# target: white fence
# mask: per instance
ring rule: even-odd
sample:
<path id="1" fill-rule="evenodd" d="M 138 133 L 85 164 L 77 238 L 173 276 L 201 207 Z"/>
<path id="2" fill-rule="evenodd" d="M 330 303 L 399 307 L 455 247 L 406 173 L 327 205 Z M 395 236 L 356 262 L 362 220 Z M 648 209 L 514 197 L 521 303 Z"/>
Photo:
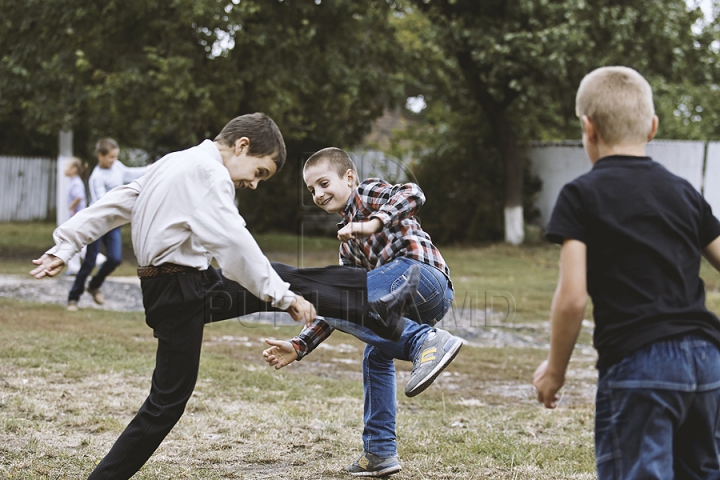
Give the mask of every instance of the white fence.
<path id="1" fill-rule="evenodd" d="M 696 189 L 702 193 L 713 209 L 714 215 L 720 217 L 720 142 L 655 140 L 647 145 L 647 155 L 664 166 L 671 172 L 689 181 Z M 543 186 L 535 205 L 540 212 L 541 226 L 546 227 L 560 191 L 565 184 L 590 170 L 592 166 L 585 153 L 581 143 L 576 140 L 566 142 L 532 144 L 529 153 L 532 171 L 543 181 Z"/>
<path id="2" fill-rule="evenodd" d="M 56 207 L 56 160 L 51 158 L 0 156 L 0 221 L 22 221 L 45 220 L 54 215 Z"/>

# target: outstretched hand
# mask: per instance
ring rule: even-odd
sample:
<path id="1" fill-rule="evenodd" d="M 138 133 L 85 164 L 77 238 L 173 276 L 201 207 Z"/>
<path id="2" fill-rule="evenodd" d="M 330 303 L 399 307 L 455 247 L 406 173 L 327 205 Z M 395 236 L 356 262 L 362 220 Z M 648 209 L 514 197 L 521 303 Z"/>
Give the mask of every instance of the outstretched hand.
<path id="1" fill-rule="evenodd" d="M 269 365 L 274 366 L 276 370 L 285 367 L 297 359 L 298 355 L 291 342 L 287 341 L 270 339 L 265 339 L 265 342 L 272 347 L 263 351 L 263 355 L 264 359 Z"/>
<path id="2" fill-rule="evenodd" d="M 52 277 L 61 272 L 65 264 L 60 258 L 49 254 L 44 254 L 38 259 L 31 260 L 37 267 L 29 272 L 29 273 L 37 279 L 40 279 L 46 276 Z"/>

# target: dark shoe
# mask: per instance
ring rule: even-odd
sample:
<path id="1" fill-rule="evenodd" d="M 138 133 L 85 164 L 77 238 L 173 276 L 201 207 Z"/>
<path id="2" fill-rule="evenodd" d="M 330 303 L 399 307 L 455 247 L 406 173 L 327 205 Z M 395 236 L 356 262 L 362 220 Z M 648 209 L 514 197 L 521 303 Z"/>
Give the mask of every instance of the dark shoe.
<path id="1" fill-rule="evenodd" d="M 407 308 L 414 306 L 413 296 L 416 291 L 419 284 L 420 276 L 420 269 L 418 265 L 412 265 L 403 276 L 407 279 L 400 287 L 376 301 L 370 303 L 368 314 L 369 321 L 367 326 L 375 333 L 381 337 L 393 341 L 397 341 L 401 336 L 405 326 L 405 321 L 404 314 Z"/>
<path id="2" fill-rule="evenodd" d="M 87 291 L 93 298 L 96 304 L 101 305 L 103 305 L 105 301 L 103 294 L 100 292 L 99 288 L 95 289 L 91 288 L 88 288 Z"/>
<path id="3" fill-rule="evenodd" d="M 458 353 L 463 343 L 461 338 L 453 336 L 448 332 L 443 330 L 435 329 L 429 333 L 420 350 L 413 362 L 413 368 L 410 379 L 405 388 L 405 392 L 406 396 L 411 397 L 417 395 L 429 387 L 441 372 L 451 363 Z"/>
<path id="4" fill-rule="evenodd" d="M 389 475 L 401 471 L 401 467 L 397 456 L 386 458 L 381 458 L 365 451 L 364 450 L 360 457 L 345 469 L 353 476 L 378 477 Z"/>

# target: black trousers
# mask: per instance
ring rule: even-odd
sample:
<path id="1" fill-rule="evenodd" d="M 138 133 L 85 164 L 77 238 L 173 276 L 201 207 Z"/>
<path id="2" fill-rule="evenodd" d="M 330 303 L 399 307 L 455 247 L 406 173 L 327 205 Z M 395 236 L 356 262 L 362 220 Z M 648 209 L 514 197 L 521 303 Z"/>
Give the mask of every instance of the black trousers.
<path id="1" fill-rule="evenodd" d="M 260 311 L 272 310 L 270 305 L 258 299 L 237 283 L 223 277 L 219 271 L 211 267 L 206 272 L 195 271 L 168 276 L 143 279 L 141 283 L 147 324 L 152 328 L 158 344 L 150 394 L 134 418 L 117 440 L 109 452 L 90 475 L 89 479 L 128 479 L 140 469 L 181 417 L 195 386 L 197 379 L 204 324 Z M 337 318 L 345 318 L 354 323 L 362 323 L 367 295 L 366 273 L 363 269 L 335 266 L 321 268 L 301 269 L 274 262 L 273 266 L 283 280 L 291 284 L 291 290 L 314 303 L 319 315 Z"/>

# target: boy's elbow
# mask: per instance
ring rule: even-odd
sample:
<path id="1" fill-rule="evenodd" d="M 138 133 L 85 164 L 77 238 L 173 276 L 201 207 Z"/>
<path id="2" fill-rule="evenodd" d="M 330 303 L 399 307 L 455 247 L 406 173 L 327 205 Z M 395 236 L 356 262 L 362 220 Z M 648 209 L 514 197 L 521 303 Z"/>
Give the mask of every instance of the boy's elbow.
<path id="1" fill-rule="evenodd" d="M 557 310 L 567 315 L 575 317 L 584 315 L 584 312 L 587 305 L 588 296 L 586 292 L 566 292 L 566 294 L 561 296 L 558 300 L 556 307 Z"/>

